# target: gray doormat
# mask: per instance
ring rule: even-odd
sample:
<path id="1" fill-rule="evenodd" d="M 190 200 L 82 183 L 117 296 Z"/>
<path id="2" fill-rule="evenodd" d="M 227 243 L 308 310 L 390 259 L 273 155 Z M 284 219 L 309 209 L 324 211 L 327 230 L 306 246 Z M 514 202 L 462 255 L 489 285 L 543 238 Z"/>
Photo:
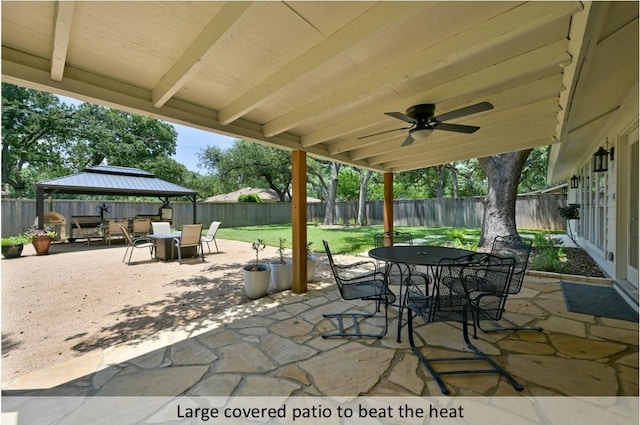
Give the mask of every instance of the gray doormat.
<path id="1" fill-rule="evenodd" d="M 561 282 L 566 305 L 569 311 L 597 316 L 623 320 L 634 322 L 638 322 L 639 317 L 637 312 L 621 297 L 613 287 L 582 284 L 571 282 Z"/>

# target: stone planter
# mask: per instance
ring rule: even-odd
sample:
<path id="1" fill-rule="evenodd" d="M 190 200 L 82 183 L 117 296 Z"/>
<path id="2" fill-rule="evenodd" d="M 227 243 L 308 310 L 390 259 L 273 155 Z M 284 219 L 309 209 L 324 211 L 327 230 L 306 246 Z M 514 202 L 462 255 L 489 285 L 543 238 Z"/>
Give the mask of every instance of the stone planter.
<path id="1" fill-rule="evenodd" d="M 271 273 L 271 279 L 275 291 L 281 291 L 293 288 L 292 287 L 292 262 L 285 260 L 286 261 L 285 265 L 279 262 L 274 262 L 270 263 Z"/>
<path id="2" fill-rule="evenodd" d="M 243 267 L 244 282 L 245 292 L 249 298 L 254 299 L 262 297 L 267 294 L 271 278 L 271 272 L 268 265 L 264 264 L 258 264 L 257 269 L 255 264 L 251 264 Z"/>
<path id="3" fill-rule="evenodd" d="M 32 244 L 34 247 L 36 251 L 37 255 L 48 255 L 49 253 L 49 248 L 52 241 L 52 239 L 46 236 L 41 236 L 43 237 L 38 237 L 31 240 Z"/>
<path id="4" fill-rule="evenodd" d="M 13 258 L 17 258 L 21 256 L 22 254 L 23 249 L 24 245 L 22 244 L 13 244 L 15 245 L 10 245 L 2 246 L 1 248 L 3 257 L 8 259 Z"/>

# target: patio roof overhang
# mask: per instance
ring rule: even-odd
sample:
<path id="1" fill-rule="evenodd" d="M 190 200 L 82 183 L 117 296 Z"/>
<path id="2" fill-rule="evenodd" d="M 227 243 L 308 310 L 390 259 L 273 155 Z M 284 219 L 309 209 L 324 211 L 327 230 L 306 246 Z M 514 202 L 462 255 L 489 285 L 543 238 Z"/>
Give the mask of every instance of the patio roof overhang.
<path id="1" fill-rule="evenodd" d="M 45 2 L 2 2 L 2 77 L 4 81 L 262 143 L 381 172 L 396 172 L 561 142 L 566 133 L 566 111 L 571 111 L 571 122 L 580 122 L 600 111 L 596 101 L 588 110 L 571 106 L 577 80 L 586 61 L 576 64 L 576 51 L 601 29 L 591 22 L 597 21 L 609 31 L 638 17 L 636 2 L 591 3 L 571 2 Z M 436 103 L 436 115 L 483 101 L 492 102 L 494 109 L 452 121 L 482 127 L 472 135 L 436 130 L 428 139 L 403 148 L 406 130 L 365 138 L 369 134 L 400 128 L 407 124 L 383 114 L 389 111 L 404 112 L 407 108 L 420 103 Z M 619 47 L 605 45 L 618 62 L 631 63 L 634 55 L 621 54 Z"/>

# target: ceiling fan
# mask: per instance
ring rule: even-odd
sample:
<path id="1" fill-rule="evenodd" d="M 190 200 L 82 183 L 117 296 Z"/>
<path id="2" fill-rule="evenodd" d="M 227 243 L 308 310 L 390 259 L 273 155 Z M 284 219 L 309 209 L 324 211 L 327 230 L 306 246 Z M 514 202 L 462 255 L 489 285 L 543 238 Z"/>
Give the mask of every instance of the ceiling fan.
<path id="1" fill-rule="evenodd" d="M 385 112 L 386 115 L 399 119 L 411 124 L 411 126 L 386 131 L 359 137 L 359 139 L 401 130 L 409 130 L 409 134 L 402 145 L 404 147 L 412 144 L 414 140 L 425 140 L 435 130 L 440 130 L 470 134 L 478 130 L 481 127 L 446 123 L 445 121 L 493 109 L 493 105 L 486 101 L 435 116 L 435 104 L 421 104 L 413 106 L 407 109 L 405 114 L 398 112 Z"/>

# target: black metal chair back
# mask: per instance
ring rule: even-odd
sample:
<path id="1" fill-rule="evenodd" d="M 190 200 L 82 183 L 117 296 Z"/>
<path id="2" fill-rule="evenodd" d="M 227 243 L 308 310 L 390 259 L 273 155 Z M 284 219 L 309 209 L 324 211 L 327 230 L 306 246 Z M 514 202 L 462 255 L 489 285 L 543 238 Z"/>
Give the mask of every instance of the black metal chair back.
<path id="1" fill-rule="evenodd" d="M 442 379 L 442 375 L 461 374 L 474 374 L 497 373 L 505 377 L 518 391 L 523 388 L 504 369 L 470 342 L 468 331 L 469 322 L 475 323 L 482 320 L 497 320 L 501 315 L 506 301 L 515 263 L 514 258 L 504 258 L 488 254 L 476 253 L 462 258 L 441 260 L 437 268 L 436 278 L 428 293 L 425 293 L 420 285 L 410 286 L 406 292 L 408 312 L 409 341 L 413 351 L 439 384 L 442 392 L 446 395 L 449 391 Z M 413 315 L 420 316 L 426 323 L 454 321 L 462 323 L 464 341 L 473 354 L 472 356 L 434 358 L 428 359 L 414 343 Z M 448 368 L 442 372 L 435 371 L 434 363 L 443 362 L 460 365 L 464 362 L 476 362 L 483 359 L 491 368 L 457 369 Z"/>
<path id="2" fill-rule="evenodd" d="M 331 269 L 342 298 L 346 300 L 366 300 L 375 302 L 375 311 L 371 313 L 339 313 L 323 314 L 324 317 L 337 319 L 338 331 L 323 334 L 323 338 L 334 337 L 346 337 L 350 336 L 361 337 L 374 337 L 381 338 L 387 333 L 388 323 L 387 308 L 396 301 L 395 294 L 389 289 L 383 273 L 377 271 L 374 261 L 361 261 L 346 265 L 336 264 L 329 246 L 328 242 L 323 240 L 323 243 Z M 359 319 L 373 317 L 379 310 L 381 304 L 385 309 L 385 325 L 383 331 L 379 333 L 360 332 Z M 353 322 L 353 330 L 345 330 L 343 318 L 351 318 Z"/>
<path id="3" fill-rule="evenodd" d="M 495 238 L 492 246 L 491 253 L 497 256 L 514 258 L 515 262 L 515 267 L 511 284 L 509 290 L 509 294 L 516 294 L 520 292 L 527 267 L 533 241 L 521 238 L 519 235 L 509 235 L 507 236 L 499 236 Z"/>

